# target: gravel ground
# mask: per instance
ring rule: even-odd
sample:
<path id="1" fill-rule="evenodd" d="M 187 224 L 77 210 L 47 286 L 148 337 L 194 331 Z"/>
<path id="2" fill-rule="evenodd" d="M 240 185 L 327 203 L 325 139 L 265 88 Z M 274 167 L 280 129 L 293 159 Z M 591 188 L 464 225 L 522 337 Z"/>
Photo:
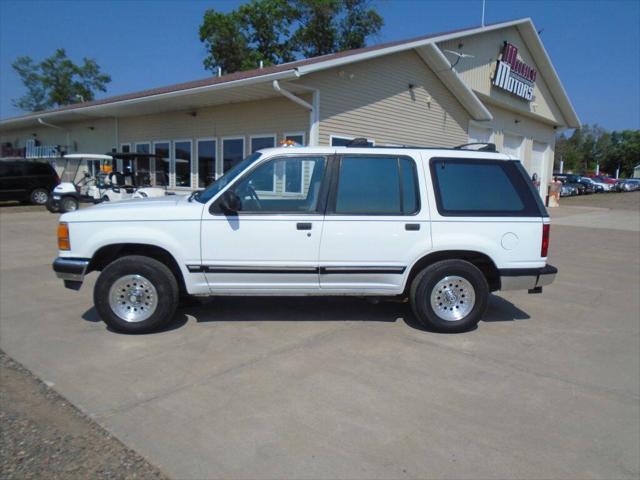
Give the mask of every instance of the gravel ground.
<path id="1" fill-rule="evenodd" d="M 564 197 L 560 199 L 560 206 L 580 206 L 604 208 L 610 208 L 618 210 L 640 210 L 640 191 L 622 192 L 603 193 L 570 197 Z"/>
<path id="2" fill-rule="evenodd" d="M 163 479 L 168 478 L 138 454 L 128 448 L 83 414 L 62 397 L 5 354 L 0 350 L 0 478 L 4 480 L 17 479 Z"/>

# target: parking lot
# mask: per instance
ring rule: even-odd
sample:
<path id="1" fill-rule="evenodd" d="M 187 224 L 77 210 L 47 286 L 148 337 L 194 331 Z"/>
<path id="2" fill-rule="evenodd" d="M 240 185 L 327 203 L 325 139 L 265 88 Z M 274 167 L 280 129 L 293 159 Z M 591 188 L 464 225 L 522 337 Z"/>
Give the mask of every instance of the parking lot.
<path id="1" fill-rule="evenodd" d="M 459 335 L 442 335 L 415 328 L 408 306 L 397 303 L 372 304 L 360 299 L 227 298 L 210 300 L 181 309 L 169 329 L 153 335 L 127 336 L 107 330 L 92 307 L 93 273 L 80 292 L 66 291 L 50 269 L 56 253 L 55 232 L 57 217 L 40 208 L 0 206 L 0 347 L 127 445 L 173 478 L 608 478 L 638 478 L 640 468 L 640 192 L 572 198 L 552 213 L 550 263 L 560 268 L 556 282 L 539 295 L 511 291 L 492 296 L 487 314 L 476 330 Z"/>

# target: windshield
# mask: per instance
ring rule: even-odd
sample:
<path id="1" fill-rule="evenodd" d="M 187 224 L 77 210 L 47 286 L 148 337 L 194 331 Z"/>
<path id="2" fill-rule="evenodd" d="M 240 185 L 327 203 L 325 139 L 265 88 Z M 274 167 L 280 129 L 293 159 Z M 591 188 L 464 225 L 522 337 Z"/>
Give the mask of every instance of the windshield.
<path id="1" fill-rule="evenodd" d="M 250 165 L 259 159 L 262 154 L 258 152 L 255 152 L 244 159 L 229 170 L 221 177 L 209 185 L 205 190 L 196 192 L 191 197 L 201 203 L 205 203 L 207 202 L 216 195 Z"/>

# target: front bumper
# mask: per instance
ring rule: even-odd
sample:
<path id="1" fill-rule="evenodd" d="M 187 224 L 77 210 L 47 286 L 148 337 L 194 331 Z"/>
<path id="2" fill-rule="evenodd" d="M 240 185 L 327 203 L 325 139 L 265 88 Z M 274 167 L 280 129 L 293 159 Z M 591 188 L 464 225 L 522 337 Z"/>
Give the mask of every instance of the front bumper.
<path id="1" fill-rule="evenodd" d="M 65 287 L 72 289 L 79 290 L 90 263 L 90 259 L 80 258 L 75 258 L 59 257 L 55 259 L 52 267 L 58 278 L 64 279 Z"/>
<path id="2" fill-rule="evenodd" d="M 540 289 L 544 286 L 551 284 L 555 279 L 558 269 L 550 265 L 546 265 L 545 267 L 529 269 L 503 269 L 499 270 L 501 282 L 501 290 L 533 290 Z"/>

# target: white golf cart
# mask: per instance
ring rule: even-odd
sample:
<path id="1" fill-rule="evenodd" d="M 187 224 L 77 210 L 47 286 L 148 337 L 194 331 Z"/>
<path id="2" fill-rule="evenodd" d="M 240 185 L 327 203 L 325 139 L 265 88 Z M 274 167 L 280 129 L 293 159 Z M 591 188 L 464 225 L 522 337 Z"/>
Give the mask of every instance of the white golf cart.
<path id="1" fill-rule="evenodd" d="M 152 197 L 165 195 L 166 187 L 155 187 L 150 185 L 142 187 L 136 186 L 134 173 L 130 170 L 125 174 L 114 171 L 113 165 L 114 155 L 86 154 L 70 154 L 63 156 L 66 161 L 64 176 L 70 175 L 69 181 L 63 182 L 54 188 L 50 200 L 47 204 L 47 209 L 52 212 L 59 212 L 64 213 L 77 210 L 80 203 L 98 203 L 106 201 L 118 201 L 127 199 Z M 150 157 L 148 154 L 125 154 L 129 155 Z M 68 173 L 67 168 L 71 165 L 75 165 L 75 172 L 73 166 Z M 81 172 L 81 167 L 85 168 Z"/>

